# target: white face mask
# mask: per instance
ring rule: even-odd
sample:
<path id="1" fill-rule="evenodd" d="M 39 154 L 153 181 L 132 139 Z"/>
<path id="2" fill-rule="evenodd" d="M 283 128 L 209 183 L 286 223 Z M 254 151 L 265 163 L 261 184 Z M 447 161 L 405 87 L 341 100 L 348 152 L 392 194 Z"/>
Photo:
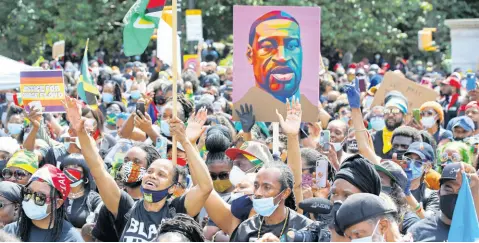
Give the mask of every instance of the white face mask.
<path id="1" fill-rule="evenodd" d="M 229 178 L 230 182 L 235 186 L 243 181 L 246 177 L 246 173 L 243 171 L 237 166 L 233 166 L 231 172 L 230 170 Z"/>
<path id="2" fill-rule="evenodd" d="M 423 117 L 421 120 L 421 122 L 423 126 L 425 129 L 429 129 L 429 128 L 433 127 L 436 122 L 436 117 L 434 116 L 431 116 L 427 117 Z"/>
<path id="3" fill-rule="evenodd" d="M 375 227 L 371 236 L 369 236 L 361 238 L 356 239 L 352 239 L 351 242 L 383 242 L 385 241 L 383 236 L 376 236 L 376 231 L 378 228 L 379 222 L 381 221 L 378 221 Z"/>
<path id="4" fill-rule="evenodd" d="M 342 143 L 331 143 L 333 146 L 336 152 L 340 151 L 342 148 Z"/>

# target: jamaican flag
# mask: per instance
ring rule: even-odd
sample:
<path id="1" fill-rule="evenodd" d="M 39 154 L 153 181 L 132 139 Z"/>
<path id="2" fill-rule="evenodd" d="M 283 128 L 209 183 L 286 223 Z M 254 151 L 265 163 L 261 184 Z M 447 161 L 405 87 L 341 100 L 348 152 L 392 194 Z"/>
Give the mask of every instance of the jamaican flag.
<path id="1" fill-rule="evenodd" d="M 88 39 L 87 41 L 84 54 L 82 61 L 81 68 L 81 73 L 80 80 L 77 86 L 77 92 L 79 97 L 90 107 L 95 110 L 99 108 L 98 107 L 97 96 L 99 96 L 99 92 L 97 87 L 88 69 Z"/>

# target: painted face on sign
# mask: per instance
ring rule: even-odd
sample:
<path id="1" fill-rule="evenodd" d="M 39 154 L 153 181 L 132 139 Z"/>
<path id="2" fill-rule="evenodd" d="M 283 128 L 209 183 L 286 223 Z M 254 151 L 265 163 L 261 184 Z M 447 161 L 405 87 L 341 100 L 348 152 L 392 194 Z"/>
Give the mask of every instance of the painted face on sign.
<path id="1" fill-rule="evenodd" d="M 257 86 L 268 92 L 278 99 L 284 102 L 295 94 L 299 94 L 299 89 L 302 73 L 302 49 L 300 37 L 300 27 L 295 19 L 285 12 L 279 11 L 273 11 L 264 15 L 255 21 L 251 27 L 249 39 L 251 44 L 248 46 L 247 55 L 249 62 L 253 67 L 254 74 Z"/>

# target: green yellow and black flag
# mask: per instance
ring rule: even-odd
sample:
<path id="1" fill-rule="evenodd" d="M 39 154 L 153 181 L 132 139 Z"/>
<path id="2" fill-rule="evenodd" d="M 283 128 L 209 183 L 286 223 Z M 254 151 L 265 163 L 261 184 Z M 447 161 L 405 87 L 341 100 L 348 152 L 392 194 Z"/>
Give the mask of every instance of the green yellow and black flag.
<path id="1" fill-rule="evenodd" d="M 82 60 L 81 69 L 81 74 L 79 82 L 77 86 L 77 92 L 79 97 L 91 108 L 95 110 L 98 109 L 98 105 L 97 96 L 100 96 L 99 91 L 89 71 L 88 66 L 88 44 L 89 40 L 87 40 L 84 55 Z"/>

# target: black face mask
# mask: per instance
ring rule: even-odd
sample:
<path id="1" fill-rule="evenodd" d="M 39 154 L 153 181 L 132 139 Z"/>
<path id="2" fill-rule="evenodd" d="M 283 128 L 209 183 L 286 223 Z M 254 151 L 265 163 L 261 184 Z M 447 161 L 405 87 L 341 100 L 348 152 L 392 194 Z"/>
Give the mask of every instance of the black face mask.
<path id="1" fill-rule="evenodd" d="M 464 139 L 465 138 L 454 138 L 454 141 L 462 142 Z"/>
<path id="2" fill-rule="evenodd" d="M 447 195 L 441 195 L 440 198 L 440 209 L 443 214 L 448 218 L 452 220 L 453 215 L 456 204 L 457 198 L 458 198 L 458 194 L 451 194 Z"/>
<path id="3" fill-rule="evenodd" d="M 160 105 L 164 105 L 166 101 L 165 97 L 162 95 L 159 95 L 155 96 L 155 104 Z"/>
<path id="4" fill-rule="evenodd" d="M 352 154 L 357 154 L 359 151 L 357 141 L 356 139 L 350 139 L 352 140 L 348 140 L 346 144 L 346 152 Z"/>
<path id="5" fill-rule="evenodd" d="M 406 150 L 394 149 L 394 148 L 390 151 L 392 151 L 392 154 L 391 155 L 395 153 L 397 154 L 397 158 L 398 160 L 402 160 L 403 159 L 403 155 L 408 151 Z"/>

